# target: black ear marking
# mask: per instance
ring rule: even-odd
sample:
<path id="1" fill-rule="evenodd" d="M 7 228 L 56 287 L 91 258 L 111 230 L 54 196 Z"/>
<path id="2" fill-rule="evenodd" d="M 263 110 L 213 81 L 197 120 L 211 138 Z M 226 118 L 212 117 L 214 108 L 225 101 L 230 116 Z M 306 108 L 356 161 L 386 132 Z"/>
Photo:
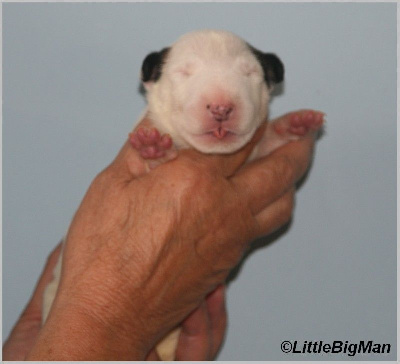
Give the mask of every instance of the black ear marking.
<path id="1" fill-rule="evenodd" d="M 156 81 L 160 78 L 162 71 L 162 67 L 165 62 L 167 55 L 169 51 L 169 48 L 165 48 L 158 52 L 153 52 L 146 56 L 142 64 L 141 73 L 141 78 L 143 82 Z"/>
<path id="2" fill-rule="evenodd" d="M 274 54 L 270 53 L 264 53 L 250 46 L 251 50 L 261 65 L 263 69 L 264 73 L 264 78 L 269 88 L 275 84 L 282 82 L 284 78 L 284 66 L 280 59 Z"/>

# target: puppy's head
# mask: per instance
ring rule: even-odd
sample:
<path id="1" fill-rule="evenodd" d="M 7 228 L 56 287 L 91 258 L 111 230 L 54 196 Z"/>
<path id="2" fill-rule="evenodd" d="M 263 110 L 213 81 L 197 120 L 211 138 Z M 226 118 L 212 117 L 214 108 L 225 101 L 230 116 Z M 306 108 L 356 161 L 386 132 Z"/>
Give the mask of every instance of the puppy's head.
<path id="1" fill-rule="evenodd" d="M 258 127 L 267 118 L 269 94 L 274 84 L 282 82 L 284 73 L 283 63 L 274 54 L 264 53 L 254 48 L 230 32 L 206 30 L 190 33 L 185 35 L 169 48 L 149 54 L 145 59 L 142 66 L 142 80 L 147 91 L 147 97 L 150 116 L 158 127 L 169 133 L 179 145 L 189 145 L 202 152 L 209 153 L 230 153 L 236 151 L 249 141 Z"/>

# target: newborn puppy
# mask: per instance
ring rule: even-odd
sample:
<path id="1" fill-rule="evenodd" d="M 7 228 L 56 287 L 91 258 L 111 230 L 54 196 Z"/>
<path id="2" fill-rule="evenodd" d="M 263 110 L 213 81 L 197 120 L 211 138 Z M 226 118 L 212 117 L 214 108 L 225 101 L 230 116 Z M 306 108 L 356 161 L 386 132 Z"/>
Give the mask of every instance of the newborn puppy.
<path id="1" fill-rule="evenodd" d="M 190 33 L 183 36 L 172 46 L 150 54 L 145 59 L 142 66 L 142 80 L 147 93 L 148 106 L 140 120 L 144 119 L 130 136 L 131 145 L 136 149 L 147 164 L 149 170 L 175 157 L 177 148 L 194 148 L 204 153 L 233 153 L 248 143 L 261 124 L 267 121 L 270 93 L 274 85 L 282 81 L 284 76 L 284 67 L 279 58 L 273 54 L 261 52 L 233 34 L 225 31 L 204 30 Z M 264 136 L 254 150 L 251 159 L 266 155 L 275 149 L 291 140 L 295 140 L 320 127 L 323 121 L 323 114 L 310 110 L 303 110 L 273 123 L 268 124 Z M 180 331 L 178 327 L 158 344 L 156 350 L 162 360 L 174 360 Z M 61 270 L 61 256 L 54 272 L 54 278 L 44 292 L 43 322 L 45 322 L 58 287 Z"/>
<path id="2" fill-rule="evenodd" d="M 204 153 L 232 153 L 244 146 L 252 137 L 259 126 L 267 120 L 270 93 L 274 85 L 282 81 L 284 76 L 284 66 L 276 55 L 259 51 L 235 35 L 225 31 L 204 30 L 186 34 L 170 47 L 147 55 L 142 66 L 142 80 L 147 93 L 148 108 L 145 112 L 147 122 L 141 124 L 130 136 L 131 143 L 147 161 L 150 168 L 175 156 L 175 149 L 194 148 Z M 290 118 L 267 126 L 265 136 L 252 155 L 252 159 L 269 153 L 281 145 L 305 135 L 310 129 L 318 129 L 322 123 L 323 114 L 311 111 L 293 113 Z"/>

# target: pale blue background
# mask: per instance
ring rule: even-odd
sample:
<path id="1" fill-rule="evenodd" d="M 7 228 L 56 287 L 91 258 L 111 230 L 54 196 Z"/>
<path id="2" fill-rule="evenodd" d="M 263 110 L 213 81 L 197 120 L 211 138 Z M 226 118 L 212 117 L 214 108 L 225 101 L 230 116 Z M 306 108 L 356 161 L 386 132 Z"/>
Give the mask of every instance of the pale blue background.
<path id="1" fill-rule="evenodd" d="M 228 291 L 229 329 L 219 360 L 279 360 L 348 359 L 346 355 L 319 356 L 285 355 L 280 352 L 280 343 L 284 340 L 348 340 L 355 342 L 366 340 L 393 344 L 390 356 L 357 356 L 353 359 L 395 359 L 396 343 L 396 4 L 223 4 L 133 4 L 3 4 L 3 336 L 7 335 L 28 299 L 48 253 L 63 235 L 76 208 L 93 177 L 113 159 L 145 104 L 138 91 L 140 64 L 149 51 L 161 49 L 187 31 L 204 28 L 226 29 L 235 32 L 260 49 L 276 52 L 286 65 L 286 78 L 283 93 L 274 98 L 271 107 L 272 117 L 306 106 L 327 112 L 327 131 L 318 143 L 311 173 L 298 194 L 294 221 L 288 232 L 273 243 L 258 249 L 248 257 Z"/>

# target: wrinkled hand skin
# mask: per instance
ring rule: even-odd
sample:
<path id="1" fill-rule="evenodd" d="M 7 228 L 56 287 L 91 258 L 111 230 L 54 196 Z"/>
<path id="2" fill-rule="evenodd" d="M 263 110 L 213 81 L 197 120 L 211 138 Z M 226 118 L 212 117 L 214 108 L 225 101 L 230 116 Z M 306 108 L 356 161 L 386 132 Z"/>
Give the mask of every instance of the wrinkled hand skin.
<path id="1" fill-rule="evenodd" d="M 189 360 L 193 361 L 206 360 L 211 360 L 215 358 L 222 344 L 226 327 L 227 319 L 227 315 L 225 305 L 225 290 L 224 286 L 220 285 L 204 299 L 200 306 L 186 317 L 182 324 L 177 350 L 176 360 Z M 52 278 L 52 273 L 55 266 L 61 250 L 61 244 L 59 244 L 50 255 L 48 258 L 42 274 L 37 284 L 30 300 L 22 314 L 15 325 L 10 335 L 3 345 L 2 359 L 6 361 L 20 361 L 25 360 L 27 355 L 34 346 L 42 326 L 42 320 L 41 320 L 43 301 L 43 291 Z M 160 359 L 153 348 L 147 356 L 146 360 L 156 361 Z"/>
<path id="2" fill-rule="evenodd" d="M 189 314 L 182 323 L 182 327 L 177 348 L 176 360 L 191 360 L 195 361 L 204 360 L 211 360 L 215 358 L 222 344 L 226 327 L 227 317 L 225 305 L 225 290 L 224 286 L 220 285 L 204 299 L 198 308 Z M 3 345 L 2 359 L 6 361 L 20 361 L 25 360 L 27 355 L 34 346 L 42 326 L 42 320 L 41 320 L 43 301 L 43 291 L 52 278 L 52 273 L 61 251 L 61 244 L 59 244 L 50 255 L 29 302 L 14 327 L 10 335 Z M 147 356 L 146 360 L 156 361 L 160 359 L 153 348 Z"/>
<path id="3" fill-rule="evenodd" d="M 41 319 L 42 311 L 43 292 L 46 286 L 52 279 L 52 273 L 61 250 L 61 244 L 59 244 L 49 256 L 42 274 L 29 301 L 14 327 L 8 338 L 4 344 L 2 354 L 2 359 L 6 361 L 24 361 L 27 355 L 33 347 L 41 329 L 42 323 Z"/>
<path id="4" fill-rule="evenodd" d="M 61 283 L 51 313 L 27 360 L 143 360 L 162 337 L 202 303 L 207 294 L 224 282 L 229 272 L 239 261 L 251 240 L 274 231 L 290 219 L 293 207 L 294 185 L 307 169 L 311 156 L 313 141 L 311 136 L 284 146 L 267 157 L 253 162 L 241 168 L 262 134 L 261 129 L 251 143 L 233 155 L 206 156 L 192 150 L 180 151 L 178 158 L 160 166 L 145 175 L 138 153 L 127 142 L 113 163 L 97 176 L 89 188 L 72 222 L 66 238 Z"/>

